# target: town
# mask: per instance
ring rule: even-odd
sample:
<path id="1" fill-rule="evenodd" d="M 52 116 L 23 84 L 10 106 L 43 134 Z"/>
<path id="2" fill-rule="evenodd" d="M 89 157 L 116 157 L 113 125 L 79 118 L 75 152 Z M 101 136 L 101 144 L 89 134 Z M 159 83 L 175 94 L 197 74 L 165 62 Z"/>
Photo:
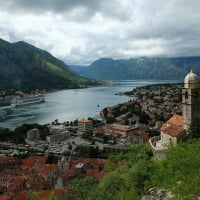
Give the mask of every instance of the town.
<path id="1" fill-rule="evenodd" d="M 177 113 L 181 114 L 181 92 L 182 84 L 163 84 L 161 85 L 153 85 L 136 88 L 127 94 L 131 95 L 130 101 L 102 109 L 98 116 L 92 118 L 76 120 L 72 122 L 59 123 L 57 119 L 47 126 L 50 132 L 43 141 L 40 136 L 40 130 L 36 128 L 31 129 L 27 131 L 24 143 L 20 144 L 15 144 L 8 141 L 1 141 L 0 145 L 1 147 L 0 171 L 1 177 L 0 181 L 1 187 L 1 199 L 25 199 L 30 191 L 36 191 L 40 190 L 49 191 L 48 195 L 53 188 L 58 192 L 62 193 L 69 188 L 70 183 L 75 179 L 87 176 L 91 176 L 98 180 L 104 175 L 107 161 L 107 156 L 111 153 L 123 152 L 130 145 L 137 145 L 145 143 L 151 137 L 159 135 L 162 124 L 174 114 Z M 23 160 L 18 157 L 25 157 Z"/>

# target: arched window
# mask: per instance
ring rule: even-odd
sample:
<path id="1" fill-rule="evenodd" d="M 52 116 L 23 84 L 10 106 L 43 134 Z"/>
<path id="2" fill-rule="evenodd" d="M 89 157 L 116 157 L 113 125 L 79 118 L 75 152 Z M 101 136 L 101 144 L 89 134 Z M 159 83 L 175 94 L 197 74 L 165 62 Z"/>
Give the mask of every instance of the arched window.
<path id="1" fill-rule="evenodd" d="M 185 99 L 188 99 L 188 92 L 186 90 L 185 95 Z"/>

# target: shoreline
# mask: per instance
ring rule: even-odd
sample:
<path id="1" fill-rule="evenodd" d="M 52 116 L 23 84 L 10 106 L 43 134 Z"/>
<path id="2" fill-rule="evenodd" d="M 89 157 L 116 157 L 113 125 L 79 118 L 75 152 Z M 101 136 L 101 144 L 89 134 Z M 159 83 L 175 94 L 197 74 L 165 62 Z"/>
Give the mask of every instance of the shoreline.
<path id="1" fill-rule="evenodd" d="M 53 122 L 55 119 L 59 119 L 60 122 L 63 123 L 66 121 L 72 121 L 80 118 L 78 114 L 76 118 L 76 116 L 77 108 L 74 112 L 76 114 L 71 114 L 73 115 L 70 117 L 66 114 L 67 117 L 64 118 L 52 115 L 55 118 L 53 118 L 49 120 L 44 122 L 44 121 L 31 122 L 31 120 L 24 122 L 21 124 L 25 123 L 32 124 L 30 123 L 46 124 Z M 129 95 L 123 95 L 128 97 L 124 98 L 126 99 L 122 98 L 119 102 L 119 100 L 115 101 L 111 102 L 113 103 L 106 106 L 105 105 L 100 103 L 101 107 L 102 108 L 98 110 L 100 111 L 103 111 L 104 108 L 113 107 L 119 104 L 123 104 L 127 102 L 129 97 L 132 99 L 135 98 Z M 146 88 L 151 86 L 160 85 L 176 85 L 180 83 L 154 83 L 156 84 L 149 83 L 151 84 L 140 86 L 139 84 L 137 85 L 135 87 L 133 83 L 133 87 L 131 85 L 130 89 L 133 88 L 132 91 L 133 90 L 137 89 L 140 90 L 143 88 Z M 87 117 L 95 118 L 96 113 L 91 114 L 93 112 L 88 112 L 89 114 L 85 114 L 83 113 L 84 118 L 89 118 Z M 53 90 L 49 91 L 40 91 L 41 93 L 46 94 L 55 92 L 61 90 Z M 6 125 L 7 121 L 5 120 L 2 121 L 2 127 L 6 127 L 10 128 L 8 126 L 4 126 L 3 124 L 5 123 Z M 127 91 L 126 90 L 127 88 L 122 84 L 118 84 L 122 86 L 123 90 L 120 91 Z M 112 90 L 114 89 L 109 90 L 108 88 L 109 93 L 111 94 L 112 91 L 116 91 L 117 90 L 116 89 Z M 94 107 L 94 105 L 90 105 L 90 107 Z M 19 125 L 18 124 L 15 128 L 19 126 L 20 126 L 20 122 Z M 96 105 L 100 104 L 99 103 L 98 101 Z M 112 95 L 113 97 L 115 93 L 113 93 Z M 80 92 L 84 94 L 85 93 L 81 90 L 83 92 Z M 121 90 L 119 89 L 121 88 L 117 89 L 119 91 Z M 81 88 L 84 89 L 88 89 L 86 88 Z M 119 99 L 118 96 L 117 99 Z M 73 113 L 73 111 L 71 111 L 72 113 Z M 15 119 L 14 117 L 13 120 Z M 118 88 L 117 86 L 116 88 Z M 118 101 L 118 103 L 116 102 Z M 71 96 L 70 97 L 71 99 Z M 81 113 L 81 110 L 80 111 Z M 3 118 L 3 115 L 2 116 Z"/>

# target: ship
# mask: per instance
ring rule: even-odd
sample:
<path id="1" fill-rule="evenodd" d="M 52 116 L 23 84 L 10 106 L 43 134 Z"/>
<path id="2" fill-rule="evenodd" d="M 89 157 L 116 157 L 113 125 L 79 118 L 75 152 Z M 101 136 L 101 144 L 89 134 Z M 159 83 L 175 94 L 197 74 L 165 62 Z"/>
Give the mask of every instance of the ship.
<path id="1" fill-rule="evenodd" d="M 45 101 L 45 98 L 43 94 L 26 94 L 22 93 L 24 94 L 16 95 L 11 99 L 11 106 L 15 106 L 13 107 L 26 105 L 33 104 L 43 102 Z"/>

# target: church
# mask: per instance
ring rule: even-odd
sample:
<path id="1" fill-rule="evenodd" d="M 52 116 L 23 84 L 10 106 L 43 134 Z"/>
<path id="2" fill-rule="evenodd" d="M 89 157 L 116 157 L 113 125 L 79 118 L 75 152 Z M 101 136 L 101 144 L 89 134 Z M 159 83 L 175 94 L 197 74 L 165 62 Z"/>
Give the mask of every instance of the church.
<path id="1" fill-rule="evenodd" d="M 182 140 L 182 139 L 185 134 L 189 134 L 189 129 L 191 124 L 195 117 L 200 117 L 200 80 L 198 76 L 194 73 L 191 70 L 191 72 L 187 74 L 184 80 L 184 86 L 182 89 L 182 116 L 176 114 L 171 117 L 167 122 L 162 125 L 161 130 L 161 134 L 159 138 L 159 139 L 154 137 L 149 140 L 150 143 L 154 152 L 156 152 L 159 156 L 159 151 L 162 155 L 162 151 L 166 150 L 169 144 L 171 143 L 175 144 Z"/>

